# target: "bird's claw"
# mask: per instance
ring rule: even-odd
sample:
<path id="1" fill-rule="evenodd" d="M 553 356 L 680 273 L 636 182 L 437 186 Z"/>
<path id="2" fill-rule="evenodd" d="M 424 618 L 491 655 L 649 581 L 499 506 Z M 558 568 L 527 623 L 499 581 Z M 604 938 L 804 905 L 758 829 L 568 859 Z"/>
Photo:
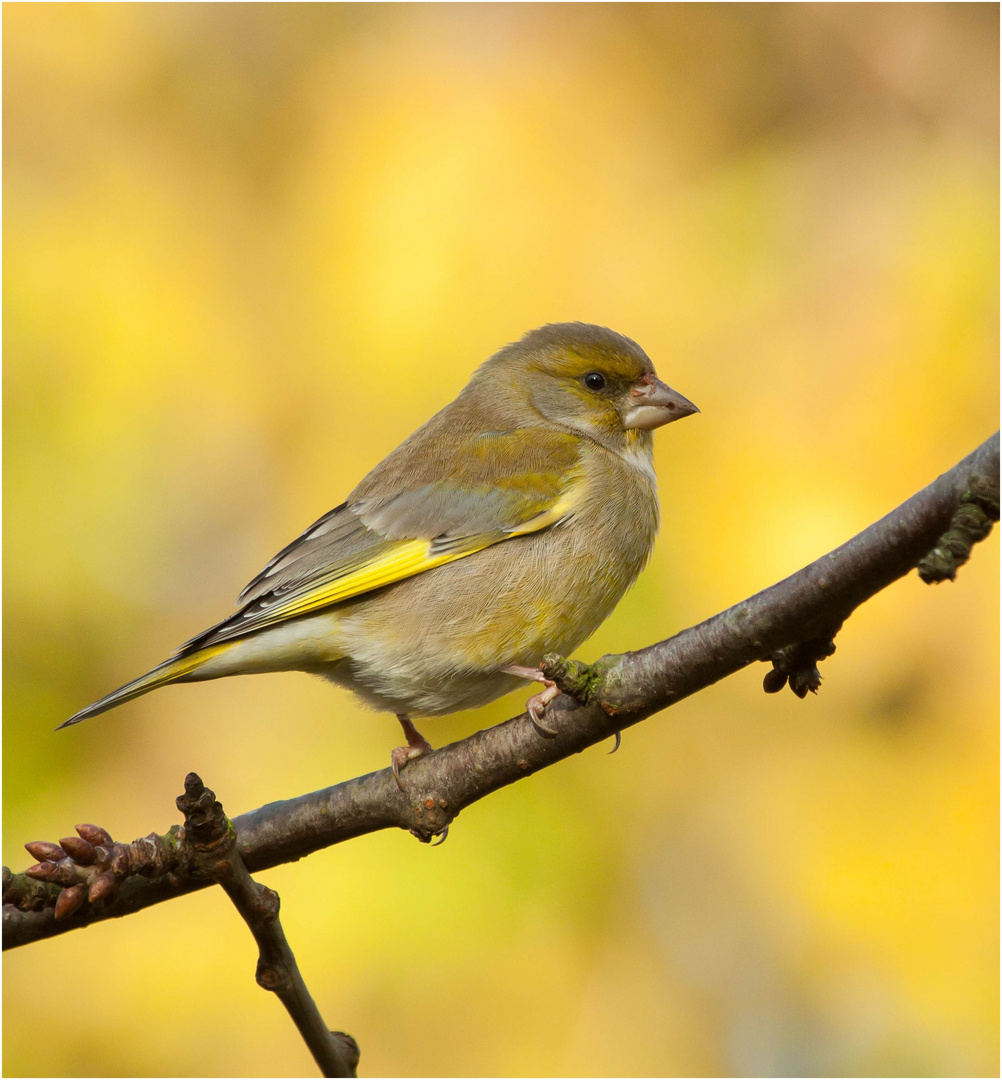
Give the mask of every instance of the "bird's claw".
<path id="1" fill-rule="evenodd" d="M 397 747 L 391 752 L 391 767 L 397 785 L 401 791 L 405 790 L 399 771 L 410 761 L 419 757 L 432 750 L 432 746 L 425 741 L 423 745 L 412 745 Z"/>
<path id="2" fill-rule="evenodd" d="M 432 747 L 416 729 L 406 714 L 397 714 L 397 718 L 401 725 L 407 739 L 407 745 L 395 748 L 391 755 L 391 768 L 398 787 L 401 791 L 405 791 L 399 771 L 410 761 L 432 751 Z"/>
<path id="3" fill-rule="evenodd" d="M 544 682 L 544 689 L 531 697 L 526 704 L 526 710 L 533 725 L 539 733 L 545 737 L 552 738 L 558 734 L 557 730 L 545 724 L 543 718 L 548 703 L 560 694 L 560 690 L 552 680 L 539 679 Z"/>
<path id="4" fill-rule="evenodd" d="M 554 681 L 544 676 L 542 670 L 518 665 L 511 665 L 501 669 L 506 673 L 511 674 L 523 679 L 539 682 L 544 685 L 544 689 L 531 697 L 526 704 L 526 711 L 533 725 L 540 734 L 548 738 L 552 738 L 559 734 L 557 730 L 550 727 L 543 723 L 543 717 L 547 704 L 562 692 Z"/>
<path id="5" fill-rule="evenodd" d="M 622 741 L 621 736 L 621 732 L 618 731 L 614 733 L 615 743 L 613 749 L 609 751 L 609 755 L 616 753 L 620 747 Z"/>

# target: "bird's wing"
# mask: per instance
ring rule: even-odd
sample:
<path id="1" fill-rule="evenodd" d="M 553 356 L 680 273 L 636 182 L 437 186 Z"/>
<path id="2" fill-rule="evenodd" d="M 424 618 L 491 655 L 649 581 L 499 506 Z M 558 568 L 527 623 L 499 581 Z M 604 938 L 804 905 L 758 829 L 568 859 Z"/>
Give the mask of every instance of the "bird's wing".
<path id="1" fill-rule="evenodd" d="M 382 467 L 393 464 L 393 454 L 359 486 L 348 500 L 318 520 L 296 540 L 276 555 L 241 593 L 242 608 L 231 617 L 183 645 L 177 652 L 183 655 L 215 643 L 230 640 L 361 595 L 463 557 L 505 540 L 545 529 L 572 516 L 581 498 L 579 439 L 562 433 L 535 428 L 489 433 L 435 447 L 439 462 L 405 470 Z M 429 471 L 447 478 L 428 480 Z"/>

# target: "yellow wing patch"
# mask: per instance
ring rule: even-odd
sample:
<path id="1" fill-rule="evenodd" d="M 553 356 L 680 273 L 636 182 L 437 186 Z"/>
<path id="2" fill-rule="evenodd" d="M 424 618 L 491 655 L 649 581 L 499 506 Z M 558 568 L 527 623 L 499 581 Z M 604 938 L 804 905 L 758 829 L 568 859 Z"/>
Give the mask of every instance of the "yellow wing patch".
<path id="1" fill-rule="evenodd" d="M 583 484 L 575 483 L 551 507 L 515 528 L 494 533 L 442 541 L 419 539 L 401 541 L 375 559 L 347 569 L 337 577 L 325 576 L 313 586 L 282 600 L 278 598 L 271 604 L 264 598 L 222 624 L 206 642 L 236 637 L 342 602 L 467 556 L 512 537 L 527 535 L 557 524 L 571 515 L 580 499 Z"/>
<path id="2" fill-rule="evenodd" d="M 455 551 L 434 554 L 434 542 L 423 540 L 402 541 L 393 550 L 337 579 L 316 588 L 299 597 L 266 609 L 269 622 L 290 618 L 343 601 L 434 568 L 488 546 L 494 541 L 488 538 L 481 543 Z"/>

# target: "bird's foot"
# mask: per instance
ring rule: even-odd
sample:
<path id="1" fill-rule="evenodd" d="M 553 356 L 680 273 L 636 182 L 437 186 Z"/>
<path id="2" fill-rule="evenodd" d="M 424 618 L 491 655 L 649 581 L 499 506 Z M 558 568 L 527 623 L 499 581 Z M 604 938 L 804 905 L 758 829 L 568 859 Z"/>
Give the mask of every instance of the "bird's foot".
<path id="1" fill-rule="evenodd" d="M 542 723 L 547 704 L 562 692 L 554 681 L 546 677 L 541 670 L 519 665 L 511 665 L 502 669 L 503 672 L 528 680 L 540 682 L 544 685 L 544 689 L 531 697 L 526 704 L 526 710 L 534 726 L 540 734 L 551 738 L 557 735 L 559 731 Z"/>
<path id="2" fill-rule="evenodd" d="M 416 729 L 406 714 L 398 714 L 397 717 L 404 731 L 408 745 L 395 748 L 391 755 L 391 768 L 398 787 L 401 791 L 405 791 L 399 771 L 410 761 L 430 752 L 433 748 Z"/>

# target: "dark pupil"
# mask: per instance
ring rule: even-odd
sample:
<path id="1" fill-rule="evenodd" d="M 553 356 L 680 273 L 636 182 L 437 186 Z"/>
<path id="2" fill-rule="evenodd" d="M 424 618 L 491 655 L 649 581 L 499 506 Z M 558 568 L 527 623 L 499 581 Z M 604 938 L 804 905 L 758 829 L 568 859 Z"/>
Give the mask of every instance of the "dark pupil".
<path id="1" fill-rule="evenodd" d="M 600 390 L 604 388 L 606 384 L 605 376 L 597 372 L 593 372 L 586 375 L 584 380 L 587 387 L 592 390 Z"/>

